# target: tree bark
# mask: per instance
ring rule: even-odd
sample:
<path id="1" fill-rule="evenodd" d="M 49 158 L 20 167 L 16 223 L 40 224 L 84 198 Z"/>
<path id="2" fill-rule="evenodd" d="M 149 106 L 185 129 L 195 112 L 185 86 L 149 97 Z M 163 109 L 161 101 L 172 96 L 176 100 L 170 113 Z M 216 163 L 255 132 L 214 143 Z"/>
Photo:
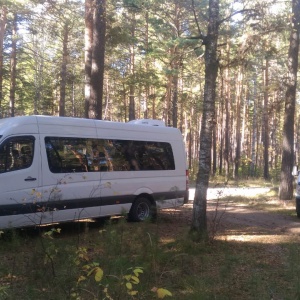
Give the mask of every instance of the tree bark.
<path id="1" fill-rule="evenodd" d="M 223 163 L 224 143 L 224 130 L 225 126 L 224 107 L 224 78 L 222 73 L 221 86 L 220 104 L 220 108 L 219 129 L 219 144 L 220 142 L 219 151 L 219 175 L 222 175 L 223 171 Z"/>
<path id="2" fill-rule="evenodd" d="M 2 109 L 3 91 L 3 47 L 5 32 L 7 20 L 7 8 L 4 6 L 3 5 L 0 9 L 0 119 L 2 116 Z"/>
<path id="3" fill-rule="evenodd" d="M 288 57 L 288 71 L 289 69 L 285 103 L 285 111 L 283 131 L 283 149 L 281 171 L 281 180 L 279 190 L 279 198 L 282 200 L 291 200 L 293 197 L 293 182 L 292 169 L 294 162 L 294 128 L 295 106 L 297 79 L 299 44 L 300 22 L 300 0 L 292 0 L 292 25 L 290 37 L 290 43 Z"/>
<path id="4" fill-rule="evenodd" d="M 234 178 L 238 179 L 239 175 L 239 171 L 241 156 L 241 102 L 243 83 L 243 73 L 242 67 L 239 67 L 239 70 L 237 75 L 236 96 L 236 137 L 235 135 L 236 140 L 235 159 Z"/>
<path id="5" fill-rule="evenodd" d="M 10 116 L 13 117 L 15 116 L 15 102 L 16 82 L 16 74 L 17 58 L 16 54 L 17 50 L 17 14 L 14 14 L 13 25 L 12 35 L 11 56 L 10 62 L 11 66 L 10 85 Z"/>
<path id="6" fill-rule="evenodd" d="M 105 43 L 106 25 L 106 0 L 96 0 L 95 4 L 95 8 L 93 32 L 93 47 L 92 58 L 91 81 L 91 92 L 89 106 L 89 118 L 103 119 L 102 118 L 103 94 L 104 72 Z"/>
<path id="7" fill-rule="evenodd" d="M 68 50 L 69 28 L 67 22 L 64 26 L 63 33 L 63 45 L 62 62 L 60 76 L 60 92 L 59 111 L 59 116 L 65 116 L 65 105 L 66 91 L 67 71 L 68 51 Z"/>
<path id="8" fill-rule="evenodd" d="M 255 176 L 256 166 L 256 155 L 257 135 L 257 89 L 257 79 L 256 75 L 254 75 L 253 82 L 253 88 L 254 86 L 253 95 L 253 108 L 252 127 L 252 134 L 251 153 L 251 157 L 250 172 L 250 176 L 254 177 Z"/>
<path id="9" fill-rule="evenodd" d="M 264 124 L 263 129 L 263 135 L 264 155 L 264 179 L 267 180 L 269 179 L 269 111 L 268 113 L 269 107 L 269 91 L 268 93 L 269 85 L 269 61 L 267 57 L 266 59 L 266 63 L 264 73 L 264 108 L 263 106 L 264 111 L 263 118 L 264 118 L 263 123 Z"/>
<path id="10" fill-rule="evenodd" d="M 176 128 L 177 128 L 178 120 L 178 77 L 179 69 L 177 64 L 173 70 L 174 73 L 172 79 L 172 126 Z"/>
<path id="11" fill-rule="evenodd" d="M 92 60 L 92 54 L 93 32 L 93 0 L 85 0 L 85 117 L 89 119 L 89 107 L 91 88 L 91 80 Z"/>
<path id="12" fill-rule="evenodd" d="M 230 79 L 229 68 L 227 67 L 225 71 L 225 89 L 224 87 L 225 93 L 225 99 L 224 97 L 225 105 L 225 114 L 224 118 L 225 118 L 224 124 L 225 122 L 224 131 L 224 153 L 225 173 L 225 177 L 227 181 L 229 179 L 230 161 L 231 146 L 230 145 L 230 106 L 231 102 L 230 85 Z M 228 42 L 226 47 L 227 53 L 227 60 L 229 63 L 229 59 L 230 47 Z"/>
<path id="13" fill-rule="evenodd" d="M 207 218 L 206 214 L 207 206 L 207 192 L 211 167 L 211 158 L 212 136 L 213 128 L 215 125 L 215 108 L 216 86 L 216 82 L 218 70 L 217 49 L 219 22 L 219 0 L 209 0 L 209 16 L 207 34 L 203 42 L 205 46 L 205 84 L 204 91 L 203 114 L 201 126 L 200 139 L 199 164 L 199 170 L 197 176 L 195 197 L 193 207 L 193 214 L 191 231 L 197 232 L 199 238 L 207 238 Z"/>
<path id="14" fill-rule="evenodd" d="M 136 25 L 135 14 L 133 11 L 132 15 L 133 14 L 131 22 L 131 29 L 132 45 L 130 45 L 130 70 L 131 80 L 129 88 L 129 94 L 130 92 L 129 99 L 129 120 L 134 120 L 135 118 L 135 82 L 134 78 L 135 74 L 135 47 L 133 42 L 135 37 L 135 30 Z"/>

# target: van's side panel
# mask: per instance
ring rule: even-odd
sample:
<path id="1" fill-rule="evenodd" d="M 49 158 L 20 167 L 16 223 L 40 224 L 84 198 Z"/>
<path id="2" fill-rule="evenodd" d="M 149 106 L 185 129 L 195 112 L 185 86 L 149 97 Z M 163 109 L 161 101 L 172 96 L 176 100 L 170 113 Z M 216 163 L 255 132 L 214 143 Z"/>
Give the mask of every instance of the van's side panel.
<path id="1" fill-rule="evenodd" d="M 116 139 L 122 139 L 146 141 L 168 142 L 171 144 L 175 161 L 175 170 L 139 171 L 105 172 L 101 173 L 101 181 L 103 188 L 101 191 L 102 207 L 101 214 L 103 215 L 118 214 L 128 212 L 135 198 L 142 194 L 149 194 L 156 203 L 158 208 L 162 208 L 175 207 L 183 204 L 185 189 L 186 175 L 186 165 L 185 154 L 181 135 L 178 129 L 173 128 L 133 125 L 125 124 L 127 125 L 116 129 L 108 128 L 109 124 L 102 124 L 97 127 L 97 133 L 99 138 Z"/>
<path id="2" fill-rule="evenodd" d="M 51 218 L 58 222 L 60 221 L 73 220 L 96 217 L 100 216 L 101 212 L 100 193 L 100 172 L 81 172 L 55 173 L 51 172 L 49 168 L 45 145 L 45 140 L 47 137 L 62 138 L 95 138 L 96 132 L 93 120 L 78 119 L 78 125 L 75 118 L 72 125 L 68 118 L 58 118 L 54 125 L 48 118 L 39 120 L 39 129 L 41 137 L 41 149 L 43 177 L 44 200 L 50 211 L 46 217 Z"/>

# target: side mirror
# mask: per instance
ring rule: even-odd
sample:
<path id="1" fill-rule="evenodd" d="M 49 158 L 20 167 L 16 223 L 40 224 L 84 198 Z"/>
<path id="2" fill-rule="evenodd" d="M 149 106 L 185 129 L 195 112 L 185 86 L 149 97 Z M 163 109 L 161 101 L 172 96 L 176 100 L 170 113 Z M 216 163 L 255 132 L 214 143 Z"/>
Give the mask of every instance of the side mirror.
<path id="1" fill-rule="evenodd" d="M 299 175 L 298 166 L 293 166 L 292 173 L 293 176 L 298 176 Z"/>

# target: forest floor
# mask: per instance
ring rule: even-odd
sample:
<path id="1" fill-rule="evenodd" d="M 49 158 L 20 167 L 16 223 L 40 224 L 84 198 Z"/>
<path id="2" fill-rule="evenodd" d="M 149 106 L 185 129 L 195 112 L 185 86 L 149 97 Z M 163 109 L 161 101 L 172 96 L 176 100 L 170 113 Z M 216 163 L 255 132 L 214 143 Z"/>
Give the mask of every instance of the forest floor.
<path id="1" fill-rule="evenodd" d="M 271 196 L 263 196 L 271 192 L 271 188 L 246 188 L 208 189 L 207 214 L 209 232 L 211 237 L 219 239 L 256 242 L 269 244 L 282 243 L 292 240 L 295 242 L 300 240 L 300 219 L 296 218 L 295 205 L 295 200 L 287 201 L 279 201 L 277 195 Z M 192 221 L 192 216 L 194 189 L 190 189 L 190 193 L 189 202 L 183 206 L 175 209 L 165 210 L 159 213 L 166 218 L 168 215 L 172 216 L 170 228 L 165 228 L 167 234 L 177 235 L 180 227 L 185 227 L 191 225 Z M 176 227 L 172 226 L 172 222 L 176 224 Z"/>
<path id="2" fill-rule="evenodd" d="M 173 296 L 167 299 L 182 300 L 214 299 L 225 300 L 266 300 L 279 300 L 300 299 L 300 222 L 295 213 L 295 201 L 279 201 L 274 187 L 215 187 L 208 190 L 207 211 L 208 226 L 210 239 L 207 244 L 194 240 L 188 235 L 192 222 L 194 189 L 190 189 L 190 198 L 188 203 L 181 207 L 159 210 L 156 222 L 126 222 L 124 218 L 112 218 L 111 222 L 68 223 L 59 225 L 60 232 L 44 227 L 42 231 L 21 230 L 19 235 L 14 232 L 0 238 L 0 255 L 2 259 L 0 265 L 0 300 L 43 299 L 106 299 L 107 290 L 111 295 L 111 299 L 158 299 L 155 295 L 156 287 L 166 288 Z M 138 297 L 128 296 L 128 290 L 124 289 L 123 279 L 125 274 L 136 266 L 145 270 L 137 287 L 139 291 Z M 83 278 L 85 267 L 100 265 L 105 275 L 99 284 L 89 275 Z"/>

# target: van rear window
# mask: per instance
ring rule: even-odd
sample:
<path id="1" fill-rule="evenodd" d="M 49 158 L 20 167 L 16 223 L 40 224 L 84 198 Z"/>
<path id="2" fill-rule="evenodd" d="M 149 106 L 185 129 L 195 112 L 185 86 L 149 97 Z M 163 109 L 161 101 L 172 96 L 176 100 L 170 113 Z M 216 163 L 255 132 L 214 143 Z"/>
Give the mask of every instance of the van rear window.
<path id="1" fill-rule="evenodd" d="M 49 167 L 50 171 L 54 173 L 85 172 L 92 172 L 131 171 L 169 170 L 174 170 L 175 166 L 173 153 L 171 145 L 167 142 L 145 141 L 125 140 L 103 139 L 93 139 L 54 137 L 45 137 L 45 143 Z"/>

